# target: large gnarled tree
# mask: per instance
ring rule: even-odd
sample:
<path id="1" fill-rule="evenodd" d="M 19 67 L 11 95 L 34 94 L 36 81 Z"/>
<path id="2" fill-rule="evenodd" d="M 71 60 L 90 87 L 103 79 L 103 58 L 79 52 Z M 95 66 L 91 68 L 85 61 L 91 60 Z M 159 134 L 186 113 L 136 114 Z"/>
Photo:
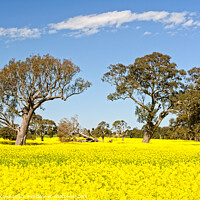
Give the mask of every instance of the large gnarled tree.
<path id="1" fill-rule="evenodd" d="M 116 91 L 108 96 L 109 101 L 110 100 L 126 99 L 128 98 L 132 99 L 137 105 L 136 109 L 136 113 L 140 122 L 146 122 L 146 128 L 145 133 L 143 138 L 143 142 L 148 143 L 152 137 L 156 129 L 160 124 L 163 119 L 173 110 L 174 106 L 177 102 L 177 93 L 183 86 L 182 80 L 182 76 L 186 74 L 184 70 L 178 70 L 175 63 L 170 62 L 170 56 L 161 54 L 161 53 L 154 52 L 152 54 L 136 59 L 134 63 L 128 66 L 122 64 L 112 65 L 108 67 L 109 72 L 105 73 L 102 80 L 111 84 L 115 86 Z"/>
<path id="2" fill-rule="evenodd" d="M 75 75 L 80 71 L 79 67 L 75 65 L 69 60 L 65 59 L 61 60 L 48 55 L 42 56 L 36 55 L 28 57 L 25 61 L 16 61 L 13 59 L 9 61 L 9 64 L 4 67 L 0 72 L 0 123 L 13 129 L 18 131 L 16 145 L 24 145 L 26 141 L 26 136 L 31 117 L 32 117 L 36 109 L 40 108 L 44 102 L 56 99 L 61 99 L 65 101 L 70 97 L 74 95 L 82 93 L 86 89 L 91 85 L 91 83 L 83 80 L 82 78 L 75 79 Z M 14 116 L 22 117 L 22 122 L 19 128 L 14 122 Z"/>

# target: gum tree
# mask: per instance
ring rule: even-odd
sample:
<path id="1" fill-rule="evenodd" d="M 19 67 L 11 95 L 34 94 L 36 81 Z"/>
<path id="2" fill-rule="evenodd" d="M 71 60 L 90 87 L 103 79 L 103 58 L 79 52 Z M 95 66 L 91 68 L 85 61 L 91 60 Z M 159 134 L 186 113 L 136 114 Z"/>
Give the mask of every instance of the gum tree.
<path id="1" fill-rule="evenodd" d="M 111 135 L 111 131 L 109 129 L 109 124 L 104 121 L 103 121 L 99 123 L 97 127 L 97 128 L 94 129 L 91 134 L 97 137 L 101 137 L 103 142 L 104 142 L 104 138 L 107 136 Z"/>
<path id="2" fill-rule="evenodd" d="M 90 87 L 91 83 L 80 78 L 74 78 L 80 71 L 79 67 L 73 64 L 70 60 L 64 59 L 62 61 L 53 57 L 49 55 L 45 55 L 42 57 L 38 55 L 34 55 L 29 57 L 24 61 L 15 61 L 15 59 L 10 60 L 8 65 L 4 66 L 0 73 L 0 123 L 9 127 L 17 131 L 18 132 L 16 141 L 16 145 L 24 145 L 26 141 L 26 137 L 28 128 L 31 118 L 36 110 L 42 106 L 44 102 L 49 101 L 56 99 L 60 99 L 66 101 L 70 97 L 77 94 L 80 94 L 89 87 Z M 21 126 L 18 128 L 14 122 L 14 117 L 21 117 L 22 121 Z"/>
<path id="3" fill-rule="evenodd" d="M 118 135 L 122 136 L 122 141 L 124 141 L 124 137 L 127 135 L 128 131 L 130 128 L 127 123 L 123 120 L 116 120 L 113 124 L 112 123 L 113 129 L 115 129 L 117 134 L 120 134 Z"/>
<path id="4" fill-rule="evenodd" d="M 185 129 L 182 129 L 188 133 L 189 138 L 195 138 L 193 139 L 198 140 L 200 139 L 199 135 L 200 131 L 200 68 L 195 67 L 187 71 L 188 72 L 186 90 L 182 93 L 180 93 L 179 98 L 179 103 L 176 108 L 178 111 L 176 120 L 172 123 L 175 128 L 179 127 L 183 127 Z"/>
<path id="5" fill-rule="evenodd" d="M 105 73 L 102 79 L 105 82 L 107 82 L 115 87 L 115 92 L 108 95 L 108 99 L 113 101 L 114 100 L 122 99 L 124 100 L 128 98 L 133 100 L 137 105 L 136 110 L 136 114 L 138 117 L 139 122 L 142 122 L 146 124 L 145 129 L 143 140 L 144 143 L 149 143 L 150 140 L 155 132 L 156 128 L 160 125 L 161 121 L 171 112 L 174 110 L 174 107 L 177 102 L 177 94 L 180 89 L 183 88 L 182 78 L 185 74 L 185 70 L 178 70 L 176 64 L 170 61 L 171 57 L 160 53 L 155 52 L 153 53 L 136 59 L 134 63 L 127 66 L 122 64 L 112 65 L 108 66 L 109 72 Z"/>
<path id="6" fill-rule="evenodd" d="M 47 119 L 43 119 L 42 116 L 38 115 L 33 115 L 29 125 L 29 130 L 27 130 L 31 133 L 29 134 L 39 135 L 41 137 L 41 141 L 44 141 L 44 137 L 45 135 L 49 135 L 49 137 L 53 137 L 54 134 L 57 134 L 57 128 L 56 123 L 52 120 Z"/>

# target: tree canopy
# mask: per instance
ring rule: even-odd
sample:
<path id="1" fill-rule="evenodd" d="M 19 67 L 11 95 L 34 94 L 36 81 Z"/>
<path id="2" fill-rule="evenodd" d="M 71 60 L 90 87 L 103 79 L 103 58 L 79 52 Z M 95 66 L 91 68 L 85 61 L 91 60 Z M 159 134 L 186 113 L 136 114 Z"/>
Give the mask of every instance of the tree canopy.
<path id="1" fill-rule="evenodd" d="M 176 120 L 171 123 L 175 128 L 182 127 L 186 130 L 187 130 L 188 137 L 191 139 L 200 140 L 200 68 L 193 68 L 188 71 L 187 82 L 188 80 L 185 90 L 179 94 L 179 103 L 178 103 L 176 108 L 178 112 L 177 111 L 177 116 Z"/>
<path id="2" fill-rule="evenodd" d="M 90 133 L 94 136 L 97 137 L 101 137 L 104 143 L 104 139 L 106 136 L 110 136 L 112 133 L 109 129 L 109 124 L 104 121 L 103 121 L 99 123 L 97 127 L 98 128 L 96 128 Z"/>
<path id="3" fill-rule="evenodd" d="M 80 78 L 75 78 L 76 74 L 80 72 L 79 67 L 72 63 L 70 60 L 66 59 L 61 60 L 49 55 L 45 55 L 42 57 L 39 55 L 34 55 L 29 57 L 24 61 L 15 61 L 15 59 L 11 59 L 8 64 L 0 71 L 0 123 L 18 131 L 17 139 L 15 144 L 20 145 L 25 144 L 26 136 L 30 120 L 36 109 L 40 108 L 44 102 L 56 99 L 61 99 L 65 101 L 70 97 L 77 94 L 81 93 L 89 87 L 90 87 L 91 83 Z M 22 117 L 22 125 L 18 128 L 14 122 L 14 116 Z"/>
<path id="4" fill-rule="evenodd" d="M 119 134 L 117 135 L 122 136 L 122 140 L 124 141 L 124 136 L 128 134 L 128 131 L 130 128 L 127 123 L 123 120 L 116 120 L 112 125 L 114 130 L 116 130 L 116 134 Z"/>
<path id="5" fill-rule="evenodd" d="M 105 73 L 102 79 L 105 82 L 107 82 L 115 87 L 115 92 L 108 95 L 108 100 L 115 100 L 122 99 L 124 100 L 128 98 L 132 99 L 137 105 L 136 112 L 139 121 L 146 123 L 146 130 L 144 135 L 143 142 L 149 142 L 154 133 L 156 129 L 160 124 L 163 119 L 173 110 L 174 106 L 177 102 L 177 98 L 178 92 L 182 89 L 184 89 L 184 85 L 182 81 L 184 75 L 186 74 L 184 70 L 178 70 L 176 64 L 170 61 L 172 57 L 156 52 L 153 53 L 140 58 L 135 59 L 134 63 L 127 66 L 121 64 L 111 65 L 108 67 L 109 71 Z"/>
<path id="6" fill-rule="evenodd" d="M 70 141 L 72 137 L 78 134 L 79 134 L 81 128 L 79 123 L 78 121 L 78 117 L 76 114 L 73 118 L 72 116 L 70 120 L 66 118 L 60 120 L 59 124 L 58 125 L 58 136 L 60 139 L 60 141 Z"/>
<path id="7" fill-rule="evenodd" d="M 57 134 L 57 128 L 56 123 L 52 120 L 47 119 L 43 119 L 42 116 L 38 115 L 33 115 L 33 116 L 30 122 L 29 128 L 29 132 L 34 135 L 39 135 L 41 137 L 41 141 L 43 141 L 44 135 L 49 135 L 49 137 L 53 137 L 53 135 Z"/>

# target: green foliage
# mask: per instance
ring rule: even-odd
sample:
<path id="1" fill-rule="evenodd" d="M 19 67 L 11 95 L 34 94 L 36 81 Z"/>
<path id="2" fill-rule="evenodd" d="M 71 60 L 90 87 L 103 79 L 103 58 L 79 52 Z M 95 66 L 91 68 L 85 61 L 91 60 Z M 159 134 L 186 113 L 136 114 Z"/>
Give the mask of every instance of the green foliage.
<path id="1" fill-rule="evenodd" d="M 17 135 L 17 131 L 14 130 L 8 127 L 4 127 L 0 128 L 0 137 L 4 138 L 2 139 L 16 140 Z M 26 137 L 28 138 L 26 139 L 30 139 L 34 140 L 36 139 L 35 135 L 33 135 L 29 133 L 28 133 Z"/>
<path id="2" fill-rule="evenodd" d="M 52 120 L 46 119 L 42 119 L 42 116 L 38 115 L 34 115 L 29 126 L 29 133 L 32 135 L 39 135 L 43 141 L 44 134 L 45 135 L 49 135 L 49 137 L 54 137 L 52 136 L 57 134 L 57 127 L 54 121 Z"/>
<path id="3" fill-rule="evenodd" d="M 137 128 L 133 128 L 132 130 L 128 130 L 127 135 L 128 137 L 133 138 L 142 138 L 144 133 L 143 132 L 143 131 Z"/>
<path id="4" fill-rule="evenodd" d="M 130 128 L 124 120 L 117 120 L 112 124 L 114 131 L 115 129 L 115 132 L 117 136 L 121 136 L 122 138 L 123 141 L 125 139 L 123 138 L 129 134 L 129 130 Z"/>
<path id="5" fill-rule="evenodd" d="M 112 125 L 114 130 L 115 130 L 117 134 L 122 135 L 128 128 L 128 127 L 127 123 L 123 120 L 116 120 Z"/>
<path id="6" fill-rule="evenodd" d="M 18 131 L 18 127 L 14 123 L 14 116 L 22 117 L 22 123 L 24 128 L 19 129 L 18 140 L 17 139 L 16 144 L 24 144 L 25 137 L 27 133 L 29 123 L 32 116 L 36 109 L 40 108 L 44 102 L 56 99 L 61 99 L 65 101 L 70 97 L 77 94 L 81 93 L 91 86 L 91 83 L 80 78 L 76 78 L 76 76 L 80 71 L 79 67 L 74 64 L 69 60 L 65 59 L 62 61 L 51 56 L 47 54 L 42 57 L 39 55 L 35 55 L 27 57 L 25 61 L 15 61 L 15 59 L 10 60 L 8 65 L 4 66 L 4 67 L 0 72 L 0 124 L 8 126 Z"/>
<path id="7" fill-rule="evenodd" d="M 4 127 L 0 128 L 0 137 L 4 138 L 2 139 L 16 140 L 17 135 L 17 131 L 14 130 L 8 127 Z"/>
<path id="8" fill-rule="evenodd" d="M 177 131 L 178 130 L 183 130 L 180 128 L 183 128 L 184 132 L 186 132 L 188 138 L 192 139 L 199 140 L 200 132 L 200 68 L 192 68 L 192 69 L 188 71 L 188 76 L 187 78 L 188 82 L 185 91 L 181 93 L 179 93 L 179 103 L 176 108 L 178 112 L 176 120 L 171 123 L 172 126 L 176 128 L 178 127 Z"/>
<path id="9" fill-rule="evenodd" d="M 161 122 L 173 109 L 178 100 L 178 92 L 182 89 L 184 89 L 184 85 L 182 81 L 184 75 L 186 75 L 185 70 L 178 70 L 175 63 L 170 62 L 171 57 L 160 53 L 155 52 L 140 58 L 137 58 L 133 64 L 126 66 L 122 64 L 112 65 L 108 67 L 109 72 L 105 73 L 102 80 L 109 83 L 115 87 L 115 92 L 107 96 L 109 100 L 125 99 L 129 98 L 133 100 L 137 105 L 136 113 L 138 116 L 140 122 L 145 122 L 147 126 L 146 127 L 146 132 L 149 138 L 153 137 L 154 132 Z"/>
<path id="10" fill-rule="evenodd" d="M 104 139 L 104 137 L 108 137 L 112 135 L 112 131 L 110 130 L 109 129 L 109 124 L 104 121 L 103 121 L 99 123 L 96 129 L 92 130 L 91 134 L 96 137 L 98 137 L 96 138 L 102 137 L 103 141 Z"/>
<path id="11" fill-rule="evenodd" d="M 173 136 L 174 131 L 169 127 L 157 127 L 157 129 L 156 129 L 154 134 L 152 138 L 157 139 L 179 139 Z"/>

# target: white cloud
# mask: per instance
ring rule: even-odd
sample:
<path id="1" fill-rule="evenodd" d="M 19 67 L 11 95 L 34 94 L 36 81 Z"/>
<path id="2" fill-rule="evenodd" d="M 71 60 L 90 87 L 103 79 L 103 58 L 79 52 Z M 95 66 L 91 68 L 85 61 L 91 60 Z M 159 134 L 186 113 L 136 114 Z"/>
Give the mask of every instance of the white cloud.
<path id="1" fill-rule="evenodd" d="M 49 30 L 48 33 L 51 34 L 56 34 L 57 32 L 57 30 L 53 29 L 51 30 Z"/>
<path id="2" fill-rule="evenodd" d="M 174 24 L 171 24 L 167 25 L 163 28 L 167 29 L 171 29 L 175 28 L 175 25 Z"/>
<path id="3" fill-rule="evenodd" d="M 179 26 L 185 27 L 195 25 L 194 21 L 190 18 L 195 15 L 193 14 L 195 13 L 181 12 L 172 12 L 172 13 L 165 11 L 151 11 L 140 13 L 134 13 L 129 10 L 124 10 L 126 11 L 116 11 L 99 14 L 96 14 L 84 16 L 77 16 L 69 19 L 65 21 L 62 21 L 58 23 L 52 23 L 48 25 L 50 29 L 50 31 L 56 31 L 68 29 L 68 30 L 77 31 L 79 36 L 84 35 L 89 35 L 94 34 L 100 31 L 101 28 L 109 27 L 113 27 L 114 25 L 117 29 L 118 28 L 123 24 L 125 23 L 129 23 L 135 21 L 148 21 L 159 22 L 166 25 L 163 27 L 166 29 L 172 28 L 176 28 L 174 27 Z M 136 29 L 139 29 L 140 26 L 137 26 Z M 197 21 L 196 24 L 197 26 Z"/>
<path id="4" fill-rule="evenodd" d="M 189 20 L 182 25 L 185 27 L 193 26 L 194 25 L 194 21 L 195 20 L 191 19 Z"/>
<path id="5" fill-rule="evenodd" d="M 197 26 L 200 26 L 200 22 L 199 21 L 195 21 L 193 24 Z"/>
<path id="6" fill-rule="evenodd" d="M 28 27 L 20 28 L 8 28 L 0 27 L 0 38 L 2 37 L 7 38 L 13 40 L 21 40 L 29 38 L 39 38 L 43 34 L 55 34 L 62 30 L 67 30 L 71 31 L 66 35 L 71 36 L 78 37 L 92 35 L 98 33 L 102 29 L 110 27 L 111 33 L 114 29 L 116 31 L 121 25 L 121 28 L 127 28 L 131 26 L 126 23 L 130 23 L 136 21 L 137 25 L 135 29 L 137 30 L 141 28 L 139 22 L 146 21 L 159 23 L 163 25 L 164 29 L 175 29 L 191 27 L 196 28 L 200 27 L 200 22 L 196 13 L 182 12 L 178 12 L 156 11 L 151 11 L 140 13 L 131 12 L 130 10 L 125 10 L 123 11 L 116 11 L 90 15 L 82 16 L 77 16 L 70 18 L 65 21 L 62 21 L 58 23 L 53 23 L 49 24 L 45 27 L 40 29 L 38 28 L 26 28 Z M 145 32 L 144 35 L 149 35 L 151 32 Z"/>
<path id="7" fill-rule="evenodd" d="M 143 36 L 144 35 L 151 35 L 153 33 L 149 32 L 144 32 Z"/>
<path id="8" fill-rule="evenodd" d="M 41 34 L 41 31 L 37 28 L 30 29 L 26 27 L 24 28 L 4 28 L 0 27 L 0 37 L 4 37 L 14 39 L 18 39 L 35 38 L 39 38 Z"/>
<path id="9" fill-rule="evenodd" d="M 53 30 L 61 30 L 66 29 L 73 30 L 77 30 L 81 31 L 84 35 L 90 35 L 99 32 L 99 28 L 106 27 L 110 27 L 115 25 L 118 28 L 121 24 L 132 21 L 132 16 L 131 11 L 121 11 L 123 12 L 113 11 L 115 12 L 110 12 L 97 15 L 79 16 L 72 18 L 68 19 L 67 21 L 63 21 L 56 24 L 49 24 L 49 27 Z"/>
<path id="10" fill-rule="evenodd" d="M 162 20 L 164 21 L 162 22 L 169 23 L 176 25 L 184 23 L 186 20 L 186 18 L 187 12 L 182 12 L 180 13 L 174 12 L 168 15 L 170 16 L 165 19 Z"/>
<path id="11" fill-rule="evenodd" d="M 160 11 L 147 11 L 149 12 L 140 13 L 142 14 L 132 13 L 132 21 L 138 20 L 136 21 L 160 21 L 166 18 L 169 14 L 168 12 L 164 11 L 158 12 Z"/>

